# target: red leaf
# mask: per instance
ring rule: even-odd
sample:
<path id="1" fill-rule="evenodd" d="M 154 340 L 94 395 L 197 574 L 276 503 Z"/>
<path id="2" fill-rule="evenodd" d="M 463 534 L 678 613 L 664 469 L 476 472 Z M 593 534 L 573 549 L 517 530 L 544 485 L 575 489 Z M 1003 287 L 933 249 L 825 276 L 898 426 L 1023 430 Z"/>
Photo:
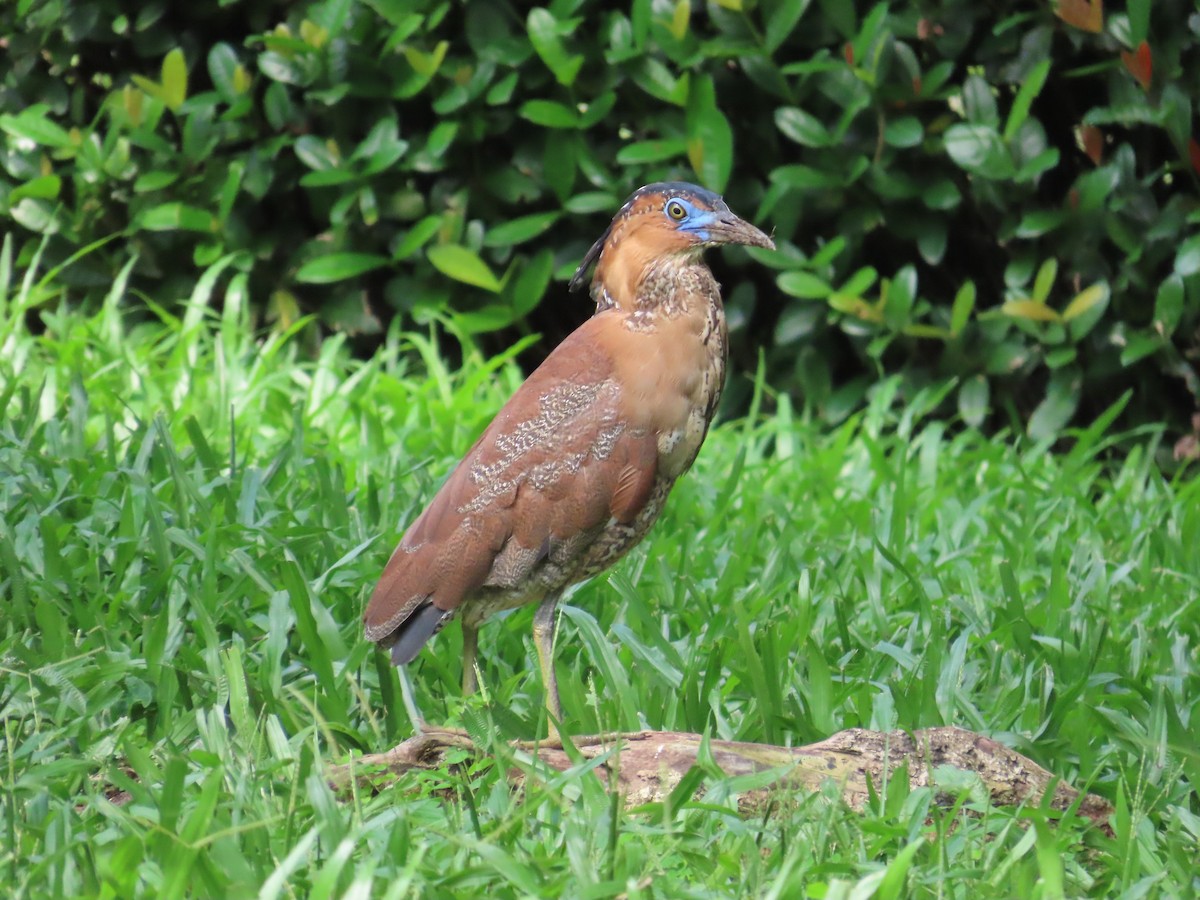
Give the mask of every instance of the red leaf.
<path id="1" fill-rule="evenodd" d="M 1101 165 L 1104 140 L 1103 132 L 1097 127 L 1092 125 L 1082 125 L 1078 132 L 1081 148 L 1095 165 Z"/>
<path id="2" fill-rule="evenodd" d="M 843 54 L 847 63 L 852 66 L 854 65 L 854 48 L 850 42 L 845 42 L 843 49 Z"/>
<path id="3" fill-rule="evenodd" d="M 1200 143 L 1193 137 L 1189 142 L 1189 156 L 1192 167 L 1200 175 Z"/>
<path id="4" fill-rule="evenodd" d="M 922 17 L 918 20 L 917 27 L 917 33 L 918 39 L 924 41 L 932 39 L 934 37 L 941 37 L 944 33 L 944 29 L 941 25 L 931 21 L 927 18 Z"/>
<path id="5" fill-rule="evenodd" d="M 1058 0 L 1055 11 L 1056 15 L 1066 23 L 1082 30 L 1094 33 L 1100 33 L 1103 29 L 1103 0 Z"/>
<path id="6" fill-rule="evenodd" d="M 1142 41 L 1134 52 L 1121 51 L 1120 57 L 1125 67 L 1138 82 L 1144 90 L 1148 90 L 1150 86 L 1152 77 L 1152 56 L 1150 48 L 1146 41 Z"/>

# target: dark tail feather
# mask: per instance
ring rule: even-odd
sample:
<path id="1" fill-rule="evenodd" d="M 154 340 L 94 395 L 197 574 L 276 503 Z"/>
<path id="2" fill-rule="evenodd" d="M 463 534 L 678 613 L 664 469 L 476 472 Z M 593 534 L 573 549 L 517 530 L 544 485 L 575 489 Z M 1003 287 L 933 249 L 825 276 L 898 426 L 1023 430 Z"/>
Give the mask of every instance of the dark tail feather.
<path id="1" fill-rule="evenodd" d="M 395 639 L 391 646 L 391 658 L 394 665 L 406 665 L 412 661 L 431 637 L 441 629 L 452 613 L 438 608 L 432 603 L 428 602 L 423 604 L 414 612 L 404 620 L 397 630 Z"/>

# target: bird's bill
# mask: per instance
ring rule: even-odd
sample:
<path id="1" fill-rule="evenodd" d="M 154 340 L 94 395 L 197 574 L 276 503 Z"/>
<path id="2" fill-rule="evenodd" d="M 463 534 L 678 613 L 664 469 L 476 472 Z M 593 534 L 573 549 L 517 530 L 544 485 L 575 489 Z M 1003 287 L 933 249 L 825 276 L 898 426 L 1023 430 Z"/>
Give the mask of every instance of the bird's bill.
<path id="1" fill-rule="evenodd" d="M 776 249 L 772 239 L 761 230 L 735 215 L 731 213 L 724 213 L 715 222 L 707 227 L 711 241 L 717 243 L 726 243 L 739 244 L 770 249 Z"/>

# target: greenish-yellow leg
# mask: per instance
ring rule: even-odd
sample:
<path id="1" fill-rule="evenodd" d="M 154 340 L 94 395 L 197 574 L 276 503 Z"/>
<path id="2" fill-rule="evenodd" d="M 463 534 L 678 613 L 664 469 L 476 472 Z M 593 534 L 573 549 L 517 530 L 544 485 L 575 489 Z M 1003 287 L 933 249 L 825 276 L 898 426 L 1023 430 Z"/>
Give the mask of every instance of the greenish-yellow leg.
<path id="1" fill-rule="evenodd" d="M 558 738 L 556 722 L 561 721 L 562 715 L 553 658 L 553 649 L 557 618 L 557 606 L 561 593 L 555 592 L 546 596 L 535 613 L 533 627 L 533 636 L 543 680 L 546 707 L 550 715 L 548 726 L 548 735 L 551 740 Z"/>
<path id="2" fill-rule="evenodd" d="M 478 627 L 467 624 L 465 619 L 462 624 L 463 661 L 462 690 L 464 696 L 475 693 L 478 687 L 476 669 L 476 661 L 478 634 Z"/>

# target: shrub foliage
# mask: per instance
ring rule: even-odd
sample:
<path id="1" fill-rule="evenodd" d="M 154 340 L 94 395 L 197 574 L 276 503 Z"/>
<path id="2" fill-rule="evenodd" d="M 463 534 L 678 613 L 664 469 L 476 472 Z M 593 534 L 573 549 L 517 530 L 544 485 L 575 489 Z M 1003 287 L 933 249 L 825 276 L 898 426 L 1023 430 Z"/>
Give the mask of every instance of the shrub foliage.
<path id="1" fill-rule="evenodd" d="M 98 302 L 134 252 L 130 283 L 158 303 L 189 295 L 200 271 L 218 261 L 249 274 L 263 313 L 288 322 L 309 311 L 327 328 L 368 334 L 396 314 L 419 322 L 442 315 L 466 333 L 561 332 L 588 312 L 564 301 L 564 280 L 627 192 L 648 181 L 684 177 L 725 193 L 734 208 L 775 232 L 781 250 L 750 267 L 741 250 L 713 263 L 726 286 L 738 360 L 751 368 L 762 351 L 774 387 L 801 395 L 812 411 L 835 421 L 857 407 L 882 372 L 903 372 L 910 386 L 954 376 L 948 400 L 968 423 L 1015 424 L 1042 438 L 1134 391 L 1127 415 L 1182 425 L 1197 407 L 1200 342 L 1200 151 L 1192 118 L 1200 87 L 1199 14 L 1184 0 L 852 4 L 833 0 L 634 0 L 616 7 L 591 0 L 560 0 L 542 8 L 498 0 L 329 0 L 313 3 L 125 4 L 115 0 L 15 0 L 0 9 L 10 66 L 0 86 L 0 206 L 11 220 L 23 266 L 40 250 L 55 263 L 86 251 L 65 273 L 84 302 Z"/>

